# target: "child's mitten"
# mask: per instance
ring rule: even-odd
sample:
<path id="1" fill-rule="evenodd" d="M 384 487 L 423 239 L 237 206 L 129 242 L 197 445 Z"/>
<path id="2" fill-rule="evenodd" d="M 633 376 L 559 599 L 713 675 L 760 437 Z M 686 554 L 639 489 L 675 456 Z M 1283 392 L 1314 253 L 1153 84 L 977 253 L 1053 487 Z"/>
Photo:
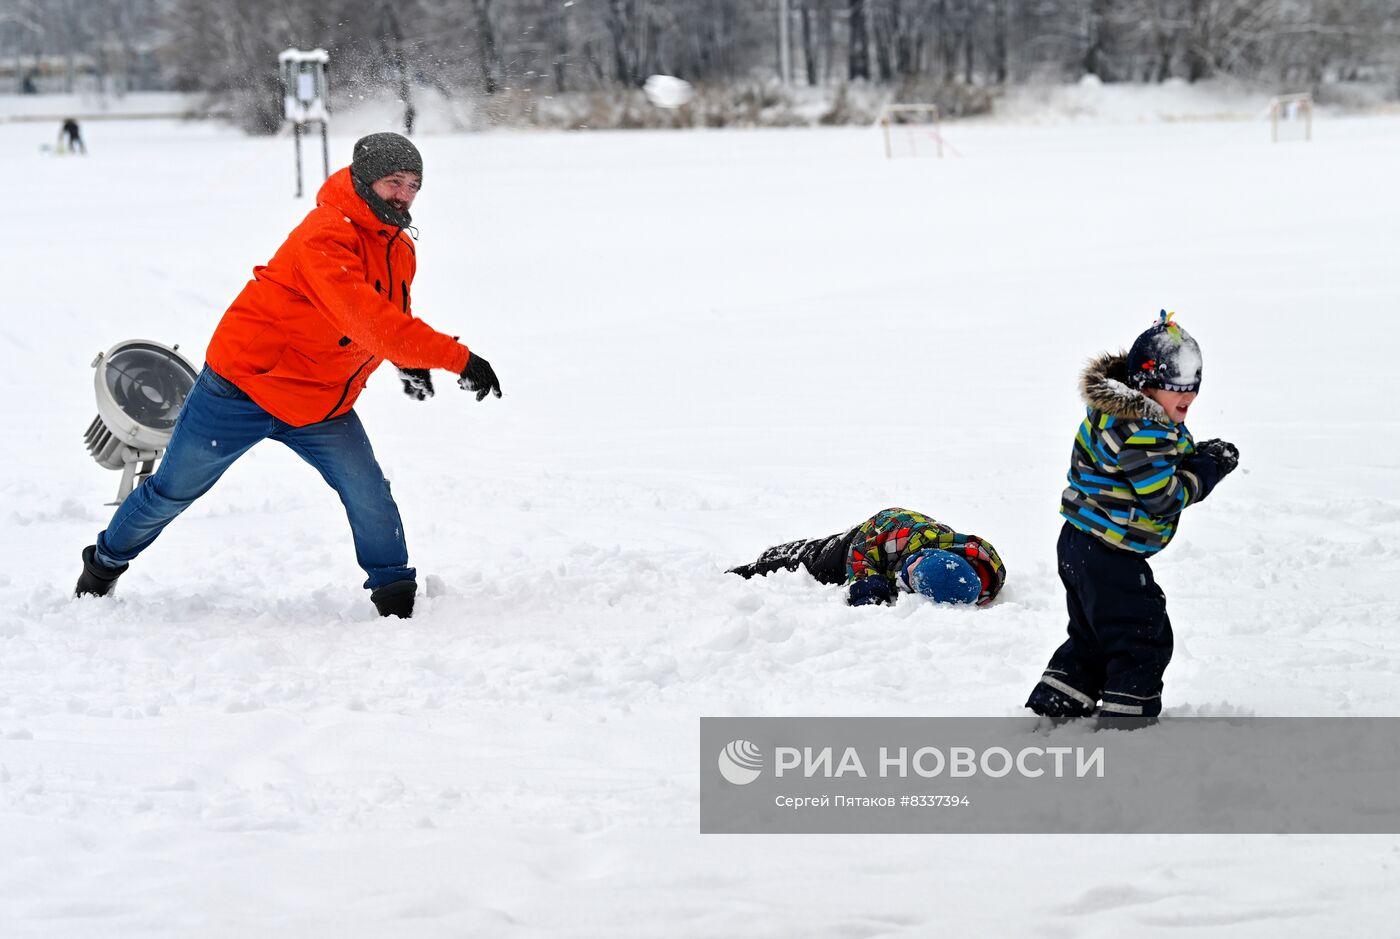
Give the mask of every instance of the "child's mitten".
<path id="1" fill-rule="evenodd" d="M 1237 467 L 1239 460 L 1239 451 L 1232 443 L 1216 438 L 1197 444 L 1196 451 L 1208 456 L 1216 463 L 1221 477 L 1227 475 Z"/>
<path id="2" fill-rule="evenodd" d="M 849 586 L 847 603 L 852 606 L 878 604 L 887 604 L 893 601 L 894 587 L 888 580 L 879 576 L 868 576 L 855 581 Z"/>

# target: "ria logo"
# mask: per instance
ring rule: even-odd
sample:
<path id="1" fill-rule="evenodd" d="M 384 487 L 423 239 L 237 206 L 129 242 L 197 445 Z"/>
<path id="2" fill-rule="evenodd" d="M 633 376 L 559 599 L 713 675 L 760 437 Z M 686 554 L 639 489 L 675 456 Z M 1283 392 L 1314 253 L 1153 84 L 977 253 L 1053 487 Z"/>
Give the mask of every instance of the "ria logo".
<path id="1" fill-rule="evenodd" d="M 736 740 L 729 743 L 721 752 L 718 759 L 718 767 L 723 777 L 732 784 L 745 785 L 754 781 L 761 773 L 763 762 L 762 752 L 758 746 L 746 740 Z"/>

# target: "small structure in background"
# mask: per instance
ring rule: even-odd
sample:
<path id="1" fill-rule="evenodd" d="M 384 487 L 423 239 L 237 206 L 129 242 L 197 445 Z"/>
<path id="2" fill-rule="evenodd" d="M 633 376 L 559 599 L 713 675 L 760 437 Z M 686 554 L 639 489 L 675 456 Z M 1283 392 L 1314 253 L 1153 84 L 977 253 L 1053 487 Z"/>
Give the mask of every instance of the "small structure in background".
<path id="1" fill-rule="evenodd" d="M 171 347 L 147 340 L 127 340 L 93 359 L 98 414 L 85 433 L 85 442 L 91 456 L 101 466 L 123 472 L 114 506 L 120 504 L 137 484 L 152 474 L 171 437 L 177 417 L 198 376 L 195 367 L 178 351 L 178 345 Z"/>
<path id="2" fill-rule="evenodd" d="M 1272 143 L 1278 143 L 1282 139 L 1299 139 L 1299 132 L 1280 136 L 1281 124 L 1285 128 L 1301 128 L 1301 140 L 1306 142 L 1311 140 L 1313 100 L 1309 93 L 1302 93 L 1277 96 L 1271 99 L 1269 109 Z"/>
<path id="3" fill-rule="evenodd" d="M 938 107 L 933 104 L 887 104 L 882 109 L 878 119 L 882 132 L 886 159 L 891 159 L 897 156 L 931 156 L 943 158 L 943 140 L 940 133 Z"/>
<path id="4" fill-rule="evenodd" d="M 279 61 L 284 98 L 284 117 L 293 124 L 296 158 L 297 198 L 303 196 L 302 163 L 302 134 L 306 124 L 319 123 L 323 153 L 323 179 L 329 177 L 328 118 L 328 87 L 327 70 L 329 56 L 325 49 L 311 50 L 288 49 L 279 54 Z"/>

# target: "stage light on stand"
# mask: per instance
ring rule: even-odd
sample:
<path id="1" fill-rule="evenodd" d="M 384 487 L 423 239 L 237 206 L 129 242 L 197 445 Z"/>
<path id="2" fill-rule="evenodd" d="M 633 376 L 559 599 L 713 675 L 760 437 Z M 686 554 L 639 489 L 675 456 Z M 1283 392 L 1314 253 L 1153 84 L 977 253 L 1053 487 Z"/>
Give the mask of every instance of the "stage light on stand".
<path id="1" fill-rule="evenodd" d="M 123 471 L 115 504 L 121 503 L 136 485 L 152 474 L 170 439 L 177 416 L 197 377 L 197 369 L 173 347 L 146 340 L 125 340 L 93 359 L 98 414 L 85 433 L 86 448 L 97 463 L 106 468 Z"/>

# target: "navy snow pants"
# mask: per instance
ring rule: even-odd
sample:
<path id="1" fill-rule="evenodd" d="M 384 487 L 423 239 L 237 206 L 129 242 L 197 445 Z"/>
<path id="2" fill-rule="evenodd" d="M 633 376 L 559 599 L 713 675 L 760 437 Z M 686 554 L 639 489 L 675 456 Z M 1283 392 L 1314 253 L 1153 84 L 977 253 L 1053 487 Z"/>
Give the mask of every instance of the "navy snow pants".
<path id="1" fill-rule="evenodd" d="M 1065 522 L 1057 546 L 1059 576 L 1066 589 L 1068 613 L 1068 638 L 1054 653 L 1025 706 L 1039 714 L 1065 718 L 1089 715 L 1101 699 L 1103 712 L 1127 716 L 1156 717 L 1161 711 L 1162 676 L 1172 654 L 1173 638 L 1163 593 L 1156 583 L 1145 555 L 1111 546 Z"/>

